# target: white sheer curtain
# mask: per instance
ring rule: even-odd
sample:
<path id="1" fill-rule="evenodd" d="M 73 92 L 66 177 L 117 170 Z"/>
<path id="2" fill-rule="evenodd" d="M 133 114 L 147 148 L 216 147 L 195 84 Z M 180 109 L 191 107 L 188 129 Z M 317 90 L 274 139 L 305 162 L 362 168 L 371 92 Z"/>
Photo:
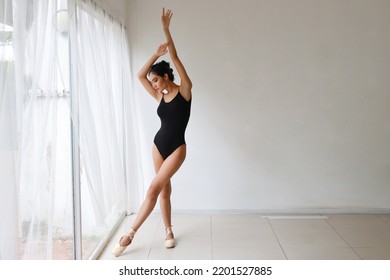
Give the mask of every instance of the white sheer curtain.
<path id="1" fill-rule="evenodd" d="M 66 112 L 67 105 L 65 83 L 60 66 L 59 52 L 60 34 L 56 28 L 56 17 L 61 1 L 34 1 L 13 1 L 13 45 L 15 60 L 15 77 L 17 105 L 19 154 L 17 178 L 18 184 L 17 192 L 18 210 L 14 215 L 18 222 L 19 252 L 18 258 L 27 259 L 71 259 L 72 255 L 72 219 L 70 158 L 66 153 L 69 148 L 70 140 L 61 137 L 63 130 L 69 129 L 70 114 Z M 63 179 L 58 182 L 57 177 Z"/>
<path id="2" fill-rule="evenodd" d="M 81 137 L 76 141 L 80 149 L 82 245 L 83 258 L 89 258 L 104 239 L 125 210 L 127 198 L 125 163 L 129 151 L 125 139 L 126 132 L 124 94 L 130 94 L 130 68 L 125 28 L 90 1 L 67 0 L 0 0 L 0 47 L 1 51 L 0 64 L 0 212 L 0 259 L 70 259 L 74 257 L 72 173 L 71 130 L 71 120 L 76 112 L 71 113 L 70 98 L 78 101 L 76 127 Z M 67 29 L 69 22 L 73 22 L 73 29 Z M 69 72 L 74 77 L 71 87 Z M 69 50 L 69 39 L 73 42 Z M 61 24 L 57 21 L 66 19 Z M 73 65 L 70 69 L 69 62 Z"/>
<path id="3" fill-rule="evenodd" d="M 129 79 L 123 76 L 124 68 L 130 68 L 129 61 L 125 59 L 128 50 L 123 43 L 125 36 L 125 28 L 108 15 L 91 1 L 75 1 L 76 22 L 75 29 L 70 32 L 72 44 L 71 58 L 73 69 L 77 74 L 75 81 L 77 90 L 73 93 L 73 97 L 78 99 L 81 160 L 82 161 L 81 186 L 82 226 L 83 240 L 84 244 L 90 244 L 97 236 L 102 237 L 107 233 L 125 210 L 126 202 L 125 142 L 124 95 L 130 93 L 124 92 L 123 83 Z M 88 254 L 88 250 L 84 250 L 83 255 Z"/>

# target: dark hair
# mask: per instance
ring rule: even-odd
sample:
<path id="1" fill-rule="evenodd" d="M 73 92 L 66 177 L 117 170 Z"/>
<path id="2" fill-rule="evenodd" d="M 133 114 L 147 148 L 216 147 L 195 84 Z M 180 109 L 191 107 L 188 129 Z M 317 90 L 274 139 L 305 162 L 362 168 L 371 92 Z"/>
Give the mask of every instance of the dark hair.
<path id="1" fill-rule="evenodd" d="M 159 76 L 164 77 L 164 74 L 167 74 L 169 79 L 172 81 L 174 81 L 174 77 L 173 70 L 170 66 L 169 62 L 163 60 L 160 62 L 156 63 L 153 65 L 151 67 L 148 72 L 148 76 L 151 73 L 153 73 Z"/>

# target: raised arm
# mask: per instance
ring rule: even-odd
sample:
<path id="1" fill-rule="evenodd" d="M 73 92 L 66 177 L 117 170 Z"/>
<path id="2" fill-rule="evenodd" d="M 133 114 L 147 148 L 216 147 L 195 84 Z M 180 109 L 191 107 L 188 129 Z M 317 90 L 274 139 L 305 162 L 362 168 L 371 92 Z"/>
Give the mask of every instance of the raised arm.
<path id="1" fill-rule="evenodd" d="M 180 87 L 181 93 L 185 99 L 190 100 L 191 96 L 192 83 L 186 71 L 184 66 L 178 56 L 171 34 L 169 28 L 171 19 L 173 14 L 171 10 L 165 11 L 165 7 L 162 10 L 162 15 L 161 19 L 164 33 L 168 46 L 170 56 L 180 77 L 181 82 Z"/>
<path id="2" fill-rule="evenodd" d="M 168 49 L 168 43 L 164 43 L 159 46 L 157 50 L 141 69 L 139 71 L 137 75 L 141 83 L 148 92 L 157 100 L 158 100 L 158 93 L 153 87 L 147 77 L 148 73 L 149 70 L 156 60 L 161 56 L 167 53 Z"/>

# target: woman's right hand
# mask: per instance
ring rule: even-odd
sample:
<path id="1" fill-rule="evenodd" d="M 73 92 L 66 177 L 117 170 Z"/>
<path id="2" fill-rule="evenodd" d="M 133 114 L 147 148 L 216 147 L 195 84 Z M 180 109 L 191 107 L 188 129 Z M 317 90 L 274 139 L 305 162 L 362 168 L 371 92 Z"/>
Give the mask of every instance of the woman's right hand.
<path id="1" fill-rule="evenodd" d="M 156 52 L 156 55 L 159 57 L 165 55 L 168 51 L 168 43 L 164 43 L 162 44 L 158 47 L 158 48 Z"/>
<path id="2" fill-rule="evenodd" d="M 173 12 L 170 10 L 168 9 L 165 13 L 165 8 L 162 8 L 162 14 L 161 19 L 162 25 L 164 30 L 168 30 L 169 29 L 170 21 L 173 15 Z"/>

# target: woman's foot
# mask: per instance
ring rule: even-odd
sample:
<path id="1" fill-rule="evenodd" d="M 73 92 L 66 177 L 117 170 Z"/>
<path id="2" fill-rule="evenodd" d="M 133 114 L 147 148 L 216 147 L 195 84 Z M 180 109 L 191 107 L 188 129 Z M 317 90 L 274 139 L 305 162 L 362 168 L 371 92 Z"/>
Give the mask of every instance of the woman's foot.
<path id="1" fill-rule="evenodd" d="M 119 244 L 114 247 L 112 251 L 112 254 L 116 257 L 123 253 L 124 250 L 131 244 L 133 239 L 136 232 L 132 229 L 129 233 L 122 236 L 119 241 Z"/>
<path id="2" fill-rule="evenodd" d="M 177 245 L 176 244 L 172 230 L 172 227 L 167 227 L 166 229 L 166 233 L 165 246 L 167 249 L 172 248 L 173 248 Z"/>

